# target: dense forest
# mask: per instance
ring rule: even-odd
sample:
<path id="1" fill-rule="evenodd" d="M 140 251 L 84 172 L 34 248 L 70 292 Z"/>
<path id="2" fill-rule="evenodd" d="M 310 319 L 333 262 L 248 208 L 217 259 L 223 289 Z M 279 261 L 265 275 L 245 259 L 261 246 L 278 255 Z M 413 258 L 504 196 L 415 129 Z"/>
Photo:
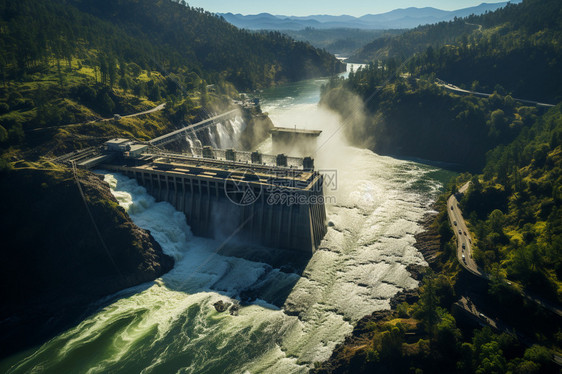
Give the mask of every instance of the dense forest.
<path id="1" fill-rule="evenodd" d="M 554 103 L 562 100 L 562 89 L 558 83 L 562 78 L 562 49 L 559 44 L 562 37 L 562 3 L 555 0 L 527 0 L 518 5 L 510 4 L 494 12 L 484 14 L 432 25 L 420 26 L 401 35 L 380 38 L 368 44 L 350 57 L 350 61 L 365 62 L 382 61 L 391 58 L 405 64 L 402 71 L 407 71 L 415 75 L 432 75 L 465 88 L 485 92 L 497 91 L 502 94 L 510 94 L 515 97 Z"/>
<path id="2" fill-rule="evenodd" d="M 469 23 L 482 25 L 482 31 L 463 35 L 457 43 L 436 48 L 429 47 L 422 53 L 407 62 L 407 70 L 415 74 L 433 74 L 442 79 L 476 90 L 487 92 L 497 91 L 503 93 L 510 93 L 515 97 L 541 101 L 549 103 L 556 103 L 562 100 L 562 88 L 559 83 L 562 79 L 562 48 L 559 43 L 562 38 L 562 3 L 555 0 L 528 0 L 518 5 L 510 5 L 493 13 L 466 19 Z"/>
<path id="3" fill-rule="evenodd" d="M 382 36 L 366 44 L 349 57 L 349 61 L 363 63 L 368 63 L 377 60 L 381 60 L 392 58 L 404 60 L 410 57 L 416 53 L 424 52 L 428 47 L 434 48 L 449 43 L 453 43 L 462 35 L 470 33 L 479 27 L 473 24 L 469 24 L 462 19 L 456 19 L 455 21 L 443 22 L 433 25 L 423 25 L 397 36 Z"/>
<path id="4" fill-rule="evenodd" d="M 488 159 L 482 175 L 472 178 L 472 184 L 461 201 L 462 206 L 478 239 L 475 252 L 475 260 L 491 274 L 516 281 L 529 290 L 558 302 L 562 300 L 562 187 L 562 105 L 558 105 L 525 130 L 509 145 L 498 147 L 488 153 Z"/>
<path id="5" fill-rule="evenodd" d="M 29 149 L 35 154 L 67 151 L 84 146 L 87 142 L 110 136 L 122 136 L 146 139 L 202 116 L 208 116 L 208 111 L 227 106 L 240 90 L 251 90 L 280 83 L 339 72 L 344 67 L 332 55 L 278 33 L 255 33 L 239 30 L 213 14 L 177 2 L 148 0 L 94 1 L 86 0 L 46 1 L 26 0 L 16 1 L 0 1 L 0 47 L 3 52 L 0 60 L 0 144 L 13 158 L 20 149 Z M 165 110 L 143 120 L 133 118 L 122 121 L 119 126 L 84 123 L 118 113 L 129 114 L 149 109 L 164 101 L 168 103 Z M 63 129 L 54 127 L 77 124 Z M 38 128 L 46 131 L 30 132 Z"/>
<path id="6" fill-rule="evenodd" d="M 503 96 L 496 93 L 487 99 L 470 96 L 461 97 L 453 95 L 424 79 L 414 79 L 396 78 L 397 64 L 380 66 L 376 63 L 351 74 L 347 80 L 334 78 L 325 86 L 321 103 L 339 112 L 348 122 L 344 130 L 352 142 L 380 153 L 406 157 L 415 157 L 454 164 L 458 167 L 478 170 L 484 166 L 486 152 L 499 144 L 506 144 L 517 136 L 523 127 L 531 125 L 538 114 L 537 108 L 519 105 L 509 96 Z M 363 110 L 367 111 L 367 115 L 356 115 Z M 349 105 L 354 102 L 361 102 L 357 105 Z"/>
<path id="7" fill-rule="evenodd" d="M 308 27 L 301 30 L 284 30 L 283 33 L 288 35 L 296 40 L 302 41 L 306 41 L 318 48 L 324 49 L 331 53 L 343 56 L 350 56 L 365 45 L 369 43 L 374 39 L 384 38 L 391 35 L 397 35 L 402 34 L 405 30 L 400 29 L 396 30 L 369 30 L 344 28 L 322 29 Z"/>
<path id="8" fill-rule="evenodd" d="M 236 28 L 219 17 L 200 9 L 169 1 L 141 0 L 100 1 L 86 0 L 44 1 L 27 0 L 18 2 L 6 1 L 0 3 L 2 18 L 2 48 L 5 54 L 2 66 L 4 75 L 8 78 L 20 76 L 31 68 L 41 69 L 48 58 L 54 57 L 64 61 L 81 54 L 86 50 L 95 49 L 112 60 L 112 68 L 121 60 L 132 61 L 144 68 L 159 71 L 163 74 L 180 69 L 187 69 L 212 82 L 221 78 L 235 84 L 238 89 L 254 88 L 285 80 L 295 80 L 318 75 L 328 75 L 341 69 L 336 60 L 327 53 L 316 49 L 305 43 L 299 43 L 279 33 L 251 33 Z"/>

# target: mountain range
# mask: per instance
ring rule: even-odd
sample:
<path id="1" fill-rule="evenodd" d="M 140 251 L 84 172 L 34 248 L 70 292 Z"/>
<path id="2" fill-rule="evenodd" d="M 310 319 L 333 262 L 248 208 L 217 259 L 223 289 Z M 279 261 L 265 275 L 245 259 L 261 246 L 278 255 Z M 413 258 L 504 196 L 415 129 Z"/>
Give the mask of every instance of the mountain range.
<path id="1" fill-rule="evenodd" d="M 429 7 L 420 8 L 412 7 L 404 9 L 397 9 L 389 12 L 378 14 L 369 14 L 359 17 L 347 15 L 336 16 L 326 15 L 315 15 L 300 17 L 294 16 L 274 15 L 267 13 L 262 13 L 254 15 L 247 15 L 228 13 L 218 13 L 228 22 L 240 28 L 252 30 L 299 30 L 307 28 L 324 29 L 344 28 L 365 29 L 404 29 L 413 28 L 421 25 L 453 20 L 455 17 L 460 18 L 473 14 L 478 15 L 504 7 L 508 2 L 484 3 L 477 6 L 451 11 L 447 11 Z M 522 0 L 516 0 L 510 2 L 517 3 Z"/>

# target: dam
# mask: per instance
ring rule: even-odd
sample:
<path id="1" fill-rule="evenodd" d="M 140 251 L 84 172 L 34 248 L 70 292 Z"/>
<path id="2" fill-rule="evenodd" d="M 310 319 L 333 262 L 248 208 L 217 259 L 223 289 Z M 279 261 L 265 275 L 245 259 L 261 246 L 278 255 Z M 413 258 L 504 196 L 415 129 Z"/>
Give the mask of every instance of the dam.
<path id="1" fill-rule="evenodd" d="M 302 274 L 290 272 L 290 268 L 245 259 L 241 256 L 216 254 L 217 241 L 189 237 L 186 241 L 180 234 L 189 229 L 182 214 L 177 214 L 164 222 L 158 221 L 177 212 L 168 204 L 153 203 L 144 189 L 139 189 L 135 180 L 110 172 L 104 176 L 123 205 L 130 205 L 129 214 L 138 226 L 153 233 L 165 251 L 178 257 L 174 271 L 165 275 L 161 281 L 146 285 L 109 302 L 109 307 L 100 310 L 39 348 L 34 349 L 19 358 L 15 371 L 28 372 L 36 368 L 52 372 L 73 368 L 77 371 L 89 371 L 93 366 L 104 372 L 120 371 L 125 366 L 147 371 L 174 372 L 180 371 L 230 373 L 249 371 L 255 372 L 308 373 L 315 363 L 329 359 L 336 345 L 342 343 L 357 321 L 377 310 L 387 309 L 391 297 L 401 290 L 417 288 L 418 284 L 405 269 L 409 264 L 424 265 L 423 257 L 412 245 L 412 234 L 420 229 L 415 223 L 423 218 L 453 173 L 421 164 L 379 156 L 367 150 L 345 147 L 346 160 L 329 164 L 339 172 L 338 199 L 326 209 L 333 224 L 320 247 L 306 263 L 311 265 Z M 279 95 L 262 104 L 278 126 L 293 127 L 296 115 L 304 121 L 312 118 L 309 126 L 331 130 L 332 124 L 322 108 L 294 87 L 289 93 L 282 86 L 273 88 Z M 213 305 L 218 300 L 230 301 L 245 300 L 247 289 L 253 290 L 258 301 L 242 307 L 238 317 L 216 314 Z M 319 90 L 319 83 L 313 80 L 297 85 L 298 89 L 309 87 Z M 326 201 L 331 193 L 328 174 L 324 176 Z M 263 162 L 275 161 L 276 155 L 266 159 L 265 153 L 275 153 L 264 148 Z M 332 142 L 329 148 L 337 151 L 336 143 Z M 285 97 L 289 94 L 297 99 L 290 101 Z M 267 304 L 276 305 L 282 309 L 272 308 Z"/>
<path id="2" fill-rule="evenodd" d="M 138 157 L 115 157 L 112 161 L 101 165 L 103 169 L 119 172 L 134 179 L 159 201 L 166 201 L 185 214 L 187 222 L 195 235 L 219 239 L 227 239 L 255 245 L 300 251 L 312 254 L 319 245 L 327 230 L 323 190 L 323 175 L 314 170 L 311 158 L 300 159 L 303 166 L 297 168 L 295 164 L 299 159 L 279 155 L 275 156 L 275 165 L 265 164 L 263 154 L 228 150 L 223 153 L 234 158 L 250 155 L 254 162 L 244 162 L 218 158 L 210 147 L 204 147 L 203 153 L 206 157 L 195 157 L 170 153 L 144 153 Z"/>
<path id="3" fill-rule="evenodd" d="M 157 201 L 166 201 L 184 214 L 194 235 L 243 244 L 298 251 L 309 256 L 316 250 L 327 231 L 323 188 L 324 176 L 314 169 L 314 160 L 310 157 L 295 157 L 280 153 L 272 155 L 234 149 L 219 149 L 218 145 L 237 145 L 238 141 L 226 141 L 213 136 L 212 128 L 224 127 L 219 121 L 229 121 L 238 111 L 232 110 L 191 125 L 187 126 L 146 142 L 140 142 L 122 138 L 111 139 L 100 145 L 58 157 L 55 161 L 87 169 L 99 168 L 120 173 L 137 180 Z M 240 132 L 232 131 L 236 137 Z M 165 149 L 171 146 L 174 150 Z"/>
<path id="4" fill-rule="evenodd" d="M 135 179 L 158 201 L 166 201 L 185 214 L 186 220 L 195 235 L 244 244 L 299 251 L 304 254 L 311 254 L 316 250 L 327 231 L 324 195 L 324 176 L 314 169 L 314 160 L 309 157 L 293 157 L 282 154 L 272 155 L 229 149 L 216 149 L 209 146 L 193 147 L 189 155 L 164 150 L 147 142 L 139 142 L 118 138 L 109 140 L 99 147 L 93 147 L 59 157 L 56 161 L 87 169 L 99 168 L 120 173 Z"/>

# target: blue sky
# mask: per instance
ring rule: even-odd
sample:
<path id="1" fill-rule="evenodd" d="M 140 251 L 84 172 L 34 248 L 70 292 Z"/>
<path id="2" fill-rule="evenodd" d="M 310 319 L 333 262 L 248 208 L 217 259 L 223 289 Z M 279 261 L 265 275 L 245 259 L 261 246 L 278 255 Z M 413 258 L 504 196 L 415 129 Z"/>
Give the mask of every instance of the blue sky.
<path id="1" fill-rule="evenodd" d="M 418 7 L 432 7 L 445 10 L 454 10 L 478 5 L 483 2 L 494 3 L 502 1 L 492 0 L 380 0 L 259 0 L 186 0 L 190 6 L 200 7 L 215 13 L 224 13 L 229 12 L 247 14 L 256 14 L 264 12 L 275 14 L 300 16 L 318 14 L 326 14 L 337 15 L 346 14 L 354 16 L 360 16 L 366 14 L 374 14 L 386 12 L 397 8 Z"/>

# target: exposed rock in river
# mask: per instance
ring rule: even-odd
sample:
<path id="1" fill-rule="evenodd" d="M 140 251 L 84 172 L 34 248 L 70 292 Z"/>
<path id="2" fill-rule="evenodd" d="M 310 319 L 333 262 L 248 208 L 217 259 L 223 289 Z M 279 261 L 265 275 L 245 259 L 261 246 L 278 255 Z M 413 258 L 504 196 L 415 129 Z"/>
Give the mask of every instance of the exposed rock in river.
<path id="1" fill-rule="evenodd" d="M 217 312 L 222 313 L 226 311 L 231 305 L 231 303 L 225 302 L 222 301 L 222 300 L 218 300 L 220 301 L 214 303 L 213 305 L 215 308 Z"/>
<path id="2" fill-rule="evenodd" d="M 427 263 L 431 266 L 436 262 L 437 253 L 440 249 L 440 236 L 436 228 L 432 225 L 436 218 L 436 212 L 431 214 L 428 214 L 422 219 L 421 224 L 423 228 L 423 231 L 415 235 L 416 242 L 414 243 L 414 247 L 420 251 Z M 413 269 L 408 269 L 415 279 L 419 280 L 416 276 L 417 270 L 412 268 Z"/>

